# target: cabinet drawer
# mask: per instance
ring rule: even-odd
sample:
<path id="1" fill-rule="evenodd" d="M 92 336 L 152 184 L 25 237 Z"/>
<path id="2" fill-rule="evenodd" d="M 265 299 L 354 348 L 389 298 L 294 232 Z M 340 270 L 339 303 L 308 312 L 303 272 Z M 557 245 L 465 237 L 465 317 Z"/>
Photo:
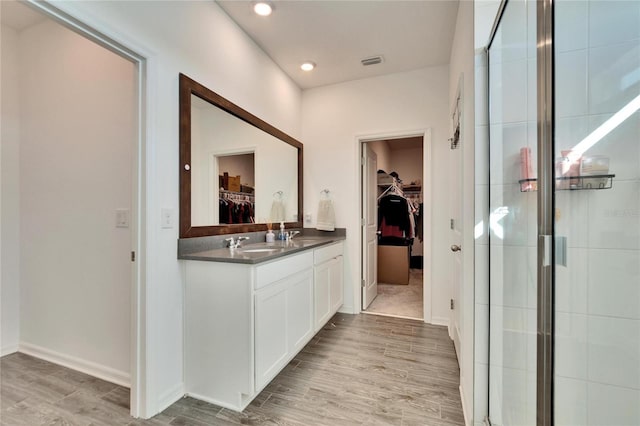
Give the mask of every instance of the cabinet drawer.
<path id="1" fill-rule="evenodd" d="M 326 261 L 336 257 L 343 254 L 343 242 L 338 242 L 325 247 L 319 248 L 314 251 L 314 265 L 318 265 Z"/>
<path id="2" fill-rule="evenodd" d="M 313 251 L 309 251 L 300 254 L 276 260 L 270 263 L 258 266 L 256 269 L 255 289 L 259 289 L 294 274 L 310 268 L 313 266 Z"/>

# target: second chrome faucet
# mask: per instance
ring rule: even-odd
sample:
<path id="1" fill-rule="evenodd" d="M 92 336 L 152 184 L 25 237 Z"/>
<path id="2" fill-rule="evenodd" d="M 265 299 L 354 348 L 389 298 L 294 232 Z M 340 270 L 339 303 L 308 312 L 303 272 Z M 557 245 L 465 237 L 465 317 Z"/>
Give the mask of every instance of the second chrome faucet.
<path id="1" fill-rule="evenodd" d="M 233 249 L 240 248 L 241 246 L 242 241 L 248 240 L 251 238 L 247 237 L 240 236 L 235 239 L 232 237 L 225 239 L 229 244 L 228 243 L 228 248 Z"/>

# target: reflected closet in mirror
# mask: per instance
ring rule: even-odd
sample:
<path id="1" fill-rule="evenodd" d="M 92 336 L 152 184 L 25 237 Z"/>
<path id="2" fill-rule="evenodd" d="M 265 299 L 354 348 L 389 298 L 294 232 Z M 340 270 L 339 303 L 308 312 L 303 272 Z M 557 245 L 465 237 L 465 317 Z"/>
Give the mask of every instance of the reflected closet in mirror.
<path id="1" fill-rule="evenodd" d="M 301 143 L 184 75 L 180 74 L 180 237 L 185 238 L 266 230 L 268 223 L 284 221 L 288 227 L 302 227 L 302 157 L 303 149 Z"/>

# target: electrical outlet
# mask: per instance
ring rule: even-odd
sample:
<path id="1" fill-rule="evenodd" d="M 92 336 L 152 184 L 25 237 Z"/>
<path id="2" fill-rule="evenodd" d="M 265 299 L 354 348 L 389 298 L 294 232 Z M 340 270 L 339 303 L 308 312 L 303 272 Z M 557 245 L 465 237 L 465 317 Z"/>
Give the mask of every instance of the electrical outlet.
<path id="1" fill-rule="evenodd" d="M 311 213 L 307 213 L 306 215 L 305 213 L 305 223 L 310 224 L 311 224 L 312 220 L 312 215 Z"/>
<path id="2" fill-rule="evenodd" d="M 165 229 L 169 229 L 173 228 L 173 209 L 167 208 L 163 208 L 161 211 L 161 228 Z"/>

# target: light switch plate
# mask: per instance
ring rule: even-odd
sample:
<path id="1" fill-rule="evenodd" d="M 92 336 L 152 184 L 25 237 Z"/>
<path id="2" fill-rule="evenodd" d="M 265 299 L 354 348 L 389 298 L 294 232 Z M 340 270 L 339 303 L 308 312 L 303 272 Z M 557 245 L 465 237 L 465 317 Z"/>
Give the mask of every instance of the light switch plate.
<path id="1" fill-rule="evenodd" d="M 173 228 L 173 209 L 169 208 L 162 208 L 161 213 L 161 228 L 165 229 L 169 229 Z"/>
<path id="2" fill-rule="evenodd" d="M 127 228 L 129 227 L 130 215 L 130 210 L 125 208 L 119 208 L 117 209 L 116 210 L 116 227 L 119 228 Z"/>

